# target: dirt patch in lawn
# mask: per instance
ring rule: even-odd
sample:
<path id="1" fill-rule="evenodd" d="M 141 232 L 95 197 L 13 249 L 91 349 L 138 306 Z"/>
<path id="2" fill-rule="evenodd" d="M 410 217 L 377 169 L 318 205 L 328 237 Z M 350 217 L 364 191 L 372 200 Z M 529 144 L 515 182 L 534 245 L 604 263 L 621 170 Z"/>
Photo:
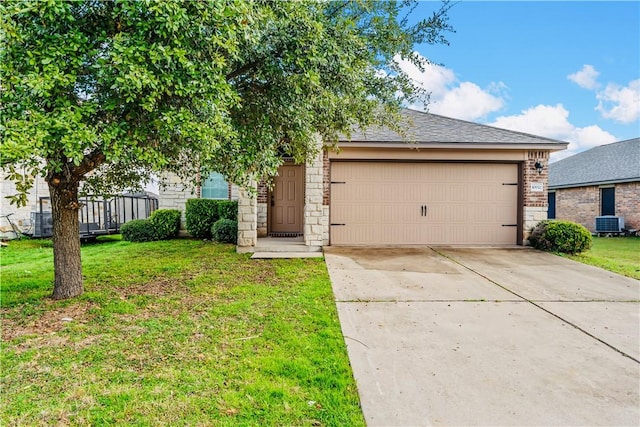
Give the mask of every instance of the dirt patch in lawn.
<path id="1" fill-rule="evenodd" d="M 80 322 L 84 323 L 90 320 L 91 316 L 89 311 L 96 306 L 94 303 L 86 302 L 73 303 L 62 307 L 54 307 L 61 302 L 48 299 L 45 303 L 44 311 L 41 315 L 37 315 L 25 317 L 17 313 L 23 309 L 20 307 L 16 307 L 9 310 L 2 310 L 2 341 L 10 340 L 25 335 L 46 335 L 51 334 L 60 330 L 69 322 Z"/>

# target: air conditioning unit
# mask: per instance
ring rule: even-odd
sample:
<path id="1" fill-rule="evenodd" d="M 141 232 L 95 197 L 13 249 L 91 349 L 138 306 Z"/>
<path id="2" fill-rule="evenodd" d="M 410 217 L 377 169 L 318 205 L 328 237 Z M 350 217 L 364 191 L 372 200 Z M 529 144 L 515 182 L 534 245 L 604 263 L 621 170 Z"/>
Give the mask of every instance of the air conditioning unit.
<path id="1" fill-rule="evenodd" d="M 52 230 L 53 220 L 51 212 L 31 212 L 30 215 L 33 233 L 33 237 L 41 238 L 42 237 L 52 237 Z"/>
<path id="2" fill-rule="evenodd" d="M 624 218 L 616 216 L 600 216 L 596 218 L 596 233 L 619 233 L 623 231 L 624 227 Z"/>

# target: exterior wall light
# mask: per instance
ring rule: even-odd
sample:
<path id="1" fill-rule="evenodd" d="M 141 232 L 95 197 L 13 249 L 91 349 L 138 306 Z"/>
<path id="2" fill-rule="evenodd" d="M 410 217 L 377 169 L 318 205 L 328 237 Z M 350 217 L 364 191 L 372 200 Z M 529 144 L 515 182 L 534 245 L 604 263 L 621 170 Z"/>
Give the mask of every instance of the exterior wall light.
<path id="1" fill-rule="evenodd" d="M 534 165 L 535 170 L 540 174 L 542 173 L 544 167 L 542 163 L 538 160 L 537 160 Z"/>

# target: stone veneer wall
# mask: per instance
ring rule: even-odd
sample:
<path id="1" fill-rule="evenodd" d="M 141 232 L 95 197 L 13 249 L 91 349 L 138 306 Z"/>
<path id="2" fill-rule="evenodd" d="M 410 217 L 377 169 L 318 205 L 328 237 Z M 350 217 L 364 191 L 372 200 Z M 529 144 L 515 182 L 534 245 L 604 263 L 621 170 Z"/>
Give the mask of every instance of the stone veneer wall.
<path id="1" fill-rule="evenodd" d="M 185 229 L 185 219 L 186 201 L 190 198 L 194 198 L 199 197 L 199 188 L 192 190 L 176 175 L 172 173 L 164 175 L 161 179 L 161 181 L 166 184 L 166 187 L 160 187 L 158 205 L 159 209 L 179 209 L 182 213 L 181 228 Z"/>
<path id="2" fill-rule="evenodd" d="M 523 231 L 523 239 L 526 244 L 530 231 L 539 221 L 547 219 L 548 201 L 548 181 L 549 151 L 529 151 L 527 155 L 527 159 L 524 163 L 523 168 Z M 531 189 L 531 183 L 543 183 L 543 191 L 534 193 Z M 536 161 L 540 161 L 544 168 L 540 174 L 536 171 L 535 166 Z"/>
<path id="3" fill-rule="evenodd" d="M 556 218 L 575 222 L 581 224 L 591 231 L 595 233 L 595 218 L 600 215 L 600 186 L 593 186 L 556 189 Z M 615 184 L 615 215 L 623 217 L 625 221 L 625 229 L 640 229 L 640 182 Z"/>
<path id="4" fill-rule="evenodd" d="M 238 229 L 237 252 L 247 252 L 252 251 L 257 242 L 257 204 L 257 198 L 245 189 L 239 189 L 238 206 Z M 253 184 L 255 190 L 257 184 Z"/>
<path id="5" fill-rule="evenodd" d="M 167 174 L 162 177 L 162 181 L 168 185 L 159 189 L 159 209 L 179 209 L 182 213 L 182 219 L 181 228 L 185 229 L 185 219 L 186 203 L 189 198 L 199 198 L 201 195 L 199 186 L 192 190 L 179 178 L 174 174 Z M 239 194 L 239 187 L 234 184 L 229 184 L 229 200 L 238 200 Z"/>
<path id="6" fill-rule="evenodd" d="M 305 193 L 304 216 L 304 229 L 303 227 L 305 245 L 310 246 L 323 246 L 328 244 L 328 229 L 329 225 L 328 216 L 328 209 L 325 209 L 324 202 L 325 187 L 324 182 L 325 170 L 324 166 L 325 162 L 325 153 L 321 149 L 316 156 L 311 161 L 306 164 L 305 175 Z M 320 137 L 316 137 L 317 148 L 321 148 L 322 141 Z"/>

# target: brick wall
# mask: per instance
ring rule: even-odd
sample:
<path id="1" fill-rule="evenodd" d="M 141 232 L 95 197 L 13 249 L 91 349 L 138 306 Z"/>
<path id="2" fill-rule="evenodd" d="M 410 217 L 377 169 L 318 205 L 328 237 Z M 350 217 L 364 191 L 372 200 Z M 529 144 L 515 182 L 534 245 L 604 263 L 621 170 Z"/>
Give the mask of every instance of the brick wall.
<path id="1" fill-rule="evenodd" d="M 542 207 L 546 208 L 548 203 L 547 194 L 548 173 L 549 155 L 549 151 L 529 151 L 528 155 L 523 167 L 524 167 L 524 206 L 533 207 Z M 531 183 L 543 183 L 543 192 L 535 192 L 531 191 Z M 536 171 L 535 166 L 536 161 L 540 161 L 543 166 L 542 172 L 540 174 Z"/>
<path id="2" fill-rule="evenodd" d="M 323 206 L 329 206 L 330 200 L 330 162 L 329 160 L 328 151 L 324 150 L 323 153 Z"/>
<path id="3" fill-rule="evenodd" d="M 590 230 L 595 232 L 595 217 L 600 215 L 600 192 L 598 186 L 587 186 L 589 187 L 569 188 L 556 190 L 556 219 L 567 220 L 581 224 Z"/>
<path id="4" fill-rule="evenodd" d="M 556 218 L 559 219 L 572 221 L 583 225 L 591 231 L 595 231 L 595 218 L 600 215 L 600 186 L 586 186 L 588 187 L 569 188 L 556 190 Z M 640 229 L 640 182 L 634 182 L 632 183 L 623 183 L 615 185 L 615 214 L 625 218 L 625 227 L 629 229 Z"/>
<path id="5" fill-rule="evenodd" d="M 258 183 L 257 192 L 257 202 L 265 204 L 268 203 L 268 187 L 265 181 L 263 180 Z"/>
<path id="6" fill-rule="evenodd" d="M 529 151 L 523 166 L 523 239 L 526 243 L 531 229 L 540 221 L 547 219 L 548 199 L 548 175 L 549 155 L 549 151 Z M 532 191 L 532 183 L 537 184 L 542 184 L 543 191 Z M 535 164 L 538 161 L 544 166 L 540 174 L 535 168 Z"/>
<path id="7" fill-rule="evenodd" d="M 625 228 L 630 229 L 640 229 L 640 182 L 635 182 L 631 183 L 627 183 L 617 184 L 615 192 L 616 206 L 616 215 L 624 217 L 625 221 Z"/>

